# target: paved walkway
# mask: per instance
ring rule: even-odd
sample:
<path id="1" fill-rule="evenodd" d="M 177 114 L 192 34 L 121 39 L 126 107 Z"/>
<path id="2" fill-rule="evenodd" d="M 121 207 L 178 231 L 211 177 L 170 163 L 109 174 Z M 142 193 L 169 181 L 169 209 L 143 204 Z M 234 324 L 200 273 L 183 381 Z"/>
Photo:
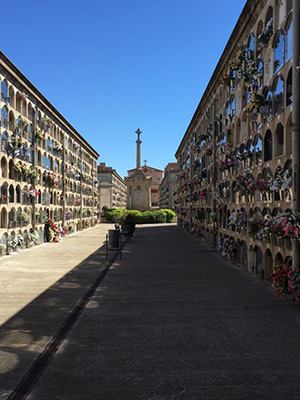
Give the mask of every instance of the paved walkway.
<path id="1" fill-rule="evenodd" d="M 218 255 L 172 225 L 139 226 L 133 238 L 126 246 L 122 260 L 117 259 L 74 326 L 29 394 L 28 399 L 33 400 L 200 400 L 295 400 L 300 398 L 300 309 L 291 305 L 285 299 L 275 299 L 273 290 L 243 270 L 225 261 Z M 71 301 L 66 305 L 58 301 L 61 292 L 75 293 L 78 287 L 88 285 L 84 269 L 92 270 L 99 267 L 84 261 L 82 263 L 3 325 L 1 332 L 2 342 L 2 351 L 9 361 L 0 376 L 0 385 L 4 400 L 11 388 L 12 378 L 17 373 L 17 381 L 49 339 L 56 316 L 65 307 L 71 309 Z M 83 232 L 81 241 L 82 246 L 89 233 Z"/>
<path id="2" fill-rule="evenodd" d="M 103 249 L 105 238 L 108 229 L 114 229 L 113 224 L 100 224 L 92 228 L 71 235 L 59 243 L 47 243 L 7 256 L 0 257 L 0 399 L 7 399 L 7 394 L 12 391 L 58 329 L 94 280 L 107 263 Z"/>

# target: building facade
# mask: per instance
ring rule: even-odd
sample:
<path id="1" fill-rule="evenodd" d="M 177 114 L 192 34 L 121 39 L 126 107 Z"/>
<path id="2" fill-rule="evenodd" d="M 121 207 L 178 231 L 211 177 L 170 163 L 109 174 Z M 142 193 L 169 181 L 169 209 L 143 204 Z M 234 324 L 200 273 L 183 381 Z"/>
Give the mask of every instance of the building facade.
<path id="1" fill-rule="evenodd" d="M 151 203 L 149 205 L 148 210 L 153 210 L 158 208 L 159 206 L 159 186 L 162 180 L 163 172 L 162 170 L 149 166 L 145 164 L 145 165 L 141 166 L 141 170 L 142 172 L 149 181 L 150 183 L 149 189 L 150 193 L 150 199 Z M 131 170 L 128 170 L 128 177 L 132 177 L 135 173 L 135 169 Z"/>
<path id="2" fill-rule="evenodd" d="M 175 155 L 179 164 L 180 188 L 178 210 L 178 222 L 180 226 L 218 250 L 224 255 L 263 279 L 271 280 L 272 266 L 283 264 L 291 265 L 295 247 L 299 245 L 299 214 L 292 212 L 293 189 L 292 182 L 293 157 L 292 140 L 292 114 L 300 104 L 293 104 L 293 59 L 298 60 L 299 53 L 293 58 L 293 2 L 289 0 L 276 1 L 249 0 L 246 4 Z"/>
<path id="3" fill-rule="evenodd" d="M 125 182 L 112 167 L 107 167 L 105 163 L 100 163 L 97 168 L 98 185 L 99 206 L 101 211 L 103 207 L 108 208 L 126 208 L 127 204 L 127 186 Z"/>
<path id="4" fill-rule="evenodd" d="M 159 207 L 162 208 L 174 209 L 177 208 L 178 200 L 178 189 L 179 167 L 178 163 L 168 163 L 164 171 L 164 176 L 160 184 L 159 189 Z"/>
<path id="5" fill-rule="evenodd" d="M 97 184 L 96 175 L 98 154 L 89 144 L 16 67 L 4 54 L 0 51 L 0 80 L 1 96 L 0 100 L 1 116 L 1 138 L 0 157 L 1 161 L 0 176 L 0 236 L 1 250 L 4 254 L 19 247 L 29 246 L 33 243 L 44 241 L 45 223 L 56 239 L 56 231 L 65 229 L 70 232 L 85 228 L 96 223 L 97 199 Z"/>

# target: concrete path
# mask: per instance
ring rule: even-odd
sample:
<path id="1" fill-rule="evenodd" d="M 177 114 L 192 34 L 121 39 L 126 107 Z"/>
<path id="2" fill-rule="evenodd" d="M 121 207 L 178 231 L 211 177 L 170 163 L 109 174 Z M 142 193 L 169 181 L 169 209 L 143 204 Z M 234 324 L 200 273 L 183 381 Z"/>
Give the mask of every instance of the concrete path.
<path id="1" fill-rule="evenodd" d="M 99 273 L 107 263 L 103 247 L 107 231 L 115 227 L 111 224 L 101 224 L 92 228 L 71 235 L 59 243 L 47 243 L 7 256 L 0 257 L 0 399 L 6 399 L 8 394 L 13 390 L 62 324 Z"/>
<path id="2" fill-rule="evenodd" d="M 27 398 L 33 400 L 224 400 L 295 400 L 300 398 L 300 309 L 291 305 L 284 299 L 275 299 L 273 290 L 243 270 L 225 261 L 218 255 L 172 225 L 139 226 L 133 238 L 126 246 L 122 260 L 116 260 L 78 320 L 34 386 Z M 6 382 L 20 370 L 24 371 L 38 354 L 41 347 L 50 337 L 48 329 L 63 305 L 57 300 L 60 290 L 75 293 L 77 286 L 88 286 L 84 271 L 93 267 L 84 261 L 81 266 L 57 283 L 3 325 L 6 335 L 3 340 L 6 345 L 2 350 L 10 357 L 9 368 L 0 374 L 1 388 L 8 389 Z M 78 275 L 72 280 L 75 271 Z"/>

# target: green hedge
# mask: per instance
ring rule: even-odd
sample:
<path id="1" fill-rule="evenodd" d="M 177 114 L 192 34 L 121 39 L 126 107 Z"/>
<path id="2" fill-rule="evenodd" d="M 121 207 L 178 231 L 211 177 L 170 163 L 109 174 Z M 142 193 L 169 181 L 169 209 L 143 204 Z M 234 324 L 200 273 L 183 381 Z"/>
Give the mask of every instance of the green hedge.
<path id="1" fill-rule="evenodd" d="M 163 209 L 152 211 L 148 211 L 142 212 L 135 210 L 128 210 L 116 208 L 114 209 L 107 209 L 105 212 L 105 217 L 107 222 L 119 222 L 127 215 L 132 215 L 135 224 L 158 223 L 164 223 L 173 222 L 175 219 L 176 213 L 169 209 Z"/>

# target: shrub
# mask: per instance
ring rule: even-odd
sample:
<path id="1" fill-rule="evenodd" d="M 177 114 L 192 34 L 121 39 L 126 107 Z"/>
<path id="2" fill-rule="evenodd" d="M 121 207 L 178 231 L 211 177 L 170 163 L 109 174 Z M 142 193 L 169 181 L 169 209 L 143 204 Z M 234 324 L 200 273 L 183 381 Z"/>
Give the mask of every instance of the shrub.
<path id="1" fill-rule="evenodd" d="M 157 210 L 153 212 L 155 217 L 156 222 L 159 223 L 165 223 L 166 221 L 166 215 L 164 211 L 162 210 Z"/>
<path id="2" fill-rule="evenodd" d="M 105 212 L 105 217 L 107 222 L 119 222 L 122 216 L 126 211 L 126 210 L 118 208 L 114 209 L 106 209 Z"/>
<path id="3" fill-rule="evenodd" d="M 175 212 L 169 209 L 163 209 L 152 211 L 147 211 L 143 212 L 136 210 L 128 210 L 117 208 L 113 209 L 105 209 L 105 215 L 106 221 L 111 223 L 116 222 L 121 223 L 125 217 L 130 215 L 135 224 L 158 223 L 173 222 L 176 216 Z"/>
<path id="4" fill-rule="evenodd" d="M 125 215 L 130 215 L 132 218 L 135 224 L 143 223 L 143 215 L 144 213 L 140 211 L 134 210 L 125 210 Z"/>
<path id="5" fill-rule="evenodd" d="M 151 211 L 145 211 L 143 214 L 143 223 L 152 223 L 156 222 L 155 214 Z"/>
<path id="6" fill-rule="evenodd" d="M 166 214 L 166 221 L 167 223 L 172 222 L 174 221 L 176 216 L 175 212 L 169 209 L 164 209 L 160 211 L 164 211 Z"/>

